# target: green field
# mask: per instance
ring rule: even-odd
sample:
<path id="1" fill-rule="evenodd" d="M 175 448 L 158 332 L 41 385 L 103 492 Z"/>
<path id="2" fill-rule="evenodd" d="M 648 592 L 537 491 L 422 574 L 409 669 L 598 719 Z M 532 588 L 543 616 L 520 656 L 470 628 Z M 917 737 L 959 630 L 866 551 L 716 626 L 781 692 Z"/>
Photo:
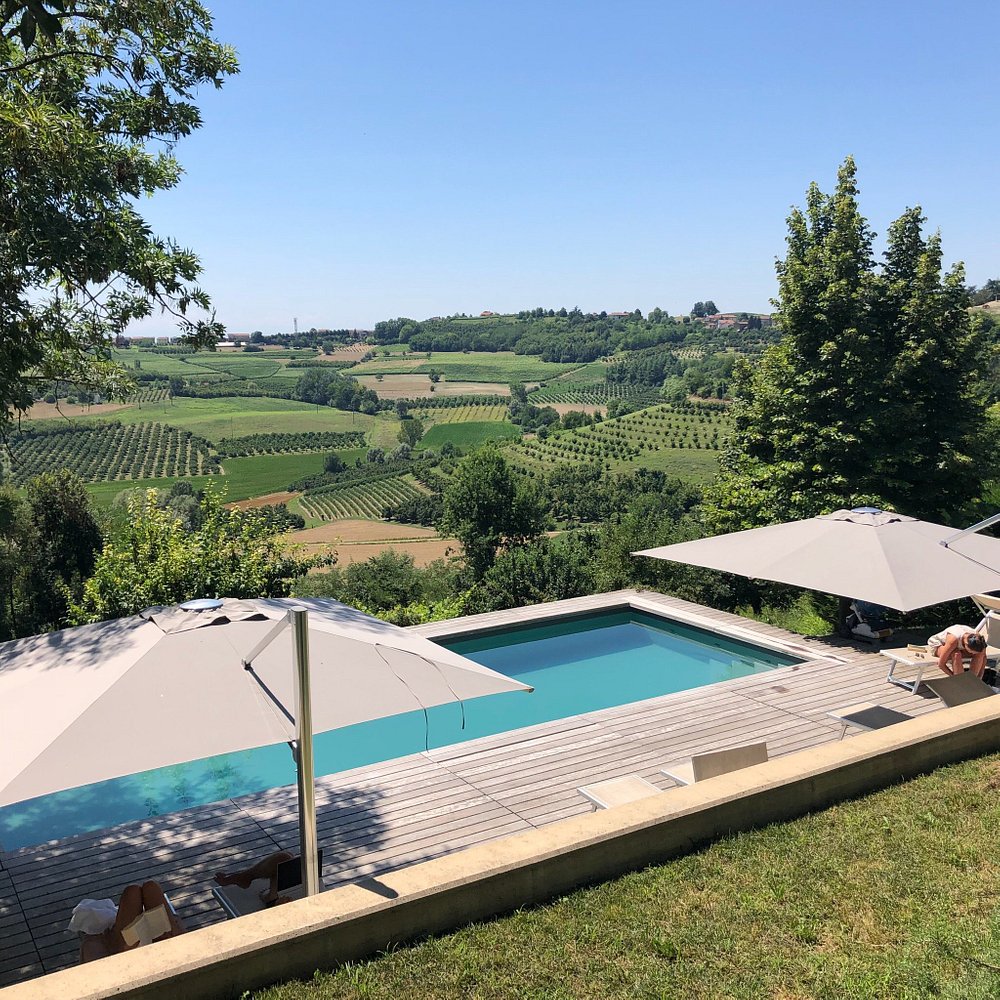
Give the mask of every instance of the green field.
<path id="1" fill-rule="evenodd" d="M 427 491 L 410 475 L 401 475 L 359 484 L 346 483 L 305 494 L 298 502 L 298 506 L 311 523 L 320 523 L 336 519 L 380 519 L 385 508 L 419 496 Z"/>
<path id="2" fill-rule="evenodd" d="M 528 440 L 510 447 L 509 454 L 514 464 L 526 471 L 543 470 L 559 463 L 602 464 L 607 471 L 620 472 L 642 467 L 665 471 L 685 478 L 708 479 L 716 472 L 719 453 L 729 429 L 729 414 L 704 408 L 660 404 L 619 418 L 603 421 L 592 426 L 556 432 L 544 439 Z"/>
<path id="3" fill-rule="evenodd" d="M 323 472 L 325 454 L 294 454 L 290 455 L 267 455 L 225 460 L 223 475 L 188 477 L 167 477 L 152 479 L 95 483 L 87 484 L 88 491 L 99 506 L 108 506 L 117 494 L 126 489 L 151 487 L 166 489 L 179 478 L 183 478 L 197 489 L 203 489 L 209 486 L 217 490 L 226 489 L 226 501 L 241 500 L 283 490 L 295 479 Z M 358 452 L 354 450 L 342 452 L 343 457 L 352 461 Z"/>
<path id="4" fill-rule="evenodd" d="M 310 431 L 362 431 L 372 436 L 373 443 L 384 440 L 386 433 L 393 437 L 398 430 L 398 420 L 385 414 L 377 416 L 347 412 L 297 401 L 266 397 L 227 397 L 212 399 L 178 397 L 171 401 L 136 406 L 105 416 L 86 416 L 76 420 L 114 420 L 124 424 L 157 421 L 191 431 L 215 443 L 226 437 L 238 437 L 261 433 L 296 433 Z M 386 432 L 384 424 L 391 424 L 391 430 Z"/>
<path id="5" fill-rule="evenodd" d="M 191 354 L 164 354 L 133 348 L 112 350 L 112 358 L 131 370 L 166 377 L 179 376 L 193 382 L 217 382 L 230 379 L 253 380 L 276 377 L 295 382 L 308 369 L 287 367 L 288 359 L 303 352 L 245 353 L 241 351 L 212 352 L 204 351 Z M 304 352 L 309 357 L 315 357 L 315 352 Z"/>
<path id="6" fill-rule="evenodd" d="M 120 424 L 115 422 L 86 424 L 48 421 L 46 427 L 31 426 L 10 438 L 7 449 L 0 453 L 0 478 L 19 484 L 42 473 L 68 468 L 86 481 L 117 480 L 209 474 L 217 463 L 208 441 L 190 432 L 161 423 Z"/>
<path id="7" fill-rule="evenodd" d="M 373 374 L 427 374 L 435 370 L 445 378 L 453 381 L 494 382 L 502 383 L 544 381 L 581 367 L 576 364 L 563 364 L 543 361 L 534 356 L 516 355 L 511 352 L 433 352 L 429 359 L 426 354 L 416 353 L 390 358 L 377 358 L 350 368 L 346 373 L 350 375 Z"/>
<path id="8" fill-rule="evenodd" d="M 521 436 L 521 429 L 508 422 L 491 421 L 450 423 L 437 424 L 430 428 L 419 442 L 419 448 L 440 448 L 446 441 L 465 451 L 471 450 L 490 440 L 518 440 Z"/>
<path id="9" fill-rule="evenodd" d="M 510 408 L 505 404 L 466 404 L 461 406 L 445 407 L 412 407 L 410 412 L 428 427 L 439 424 L 464 423 L 464 422 L 505 421 Z"/>

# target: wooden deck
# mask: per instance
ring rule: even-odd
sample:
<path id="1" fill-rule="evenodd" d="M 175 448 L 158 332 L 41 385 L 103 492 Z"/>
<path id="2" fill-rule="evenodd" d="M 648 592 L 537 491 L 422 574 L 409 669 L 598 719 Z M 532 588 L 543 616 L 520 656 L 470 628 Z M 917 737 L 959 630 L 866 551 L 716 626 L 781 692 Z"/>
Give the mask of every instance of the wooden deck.
<path id="1" fill-rule="evenodd" d="M 763 739 L 774 757 L 838 739 L 841 727 L 824 713 L 867 700 L 916 715 L 939 708 L 936 698 L 915 696 L 885 681 L 886 661 L 877 654 L 859 652 L 851 645 L 808 640 L 772 627 L 655 594 L 643 593 L 641 598 L 676 613 L 805 647 L 816 658 L 761 674 L 545 724 L 321 778 L 317 782 L 319 839 L 325 855 L 324 880 L 327 887 L 358 881 L 379 893 L 379 874 L 590 810 L 577 787 L 619 775 L 639 774 L 665 790 L 672 784 L 658 770 L 667 762 L 693 753 Z M 152 878 L 164 885 L 189 929 L 225 918 L 208 891 L 213 872 L 241 866 L 276 849 L 298 850 L 295 787 L 285 787 L 19 850 L 0 855 L 0 987 L 76 962 L 77 942 L 65 929 L 73 906 L 82 898 L 117 897 L 125 884 Z M 479 617 L 465 629 L 525 620 L 523 610 Z M 596 597 L 558 603 L 561 610 L 585 610 L 601 605 Z"/>

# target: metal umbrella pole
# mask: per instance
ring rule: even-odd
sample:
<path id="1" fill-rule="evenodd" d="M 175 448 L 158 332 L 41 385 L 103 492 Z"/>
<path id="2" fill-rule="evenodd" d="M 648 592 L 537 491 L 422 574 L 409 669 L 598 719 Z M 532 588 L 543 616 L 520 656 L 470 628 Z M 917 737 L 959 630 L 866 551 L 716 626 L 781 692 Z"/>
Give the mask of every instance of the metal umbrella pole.
<path id="1" fill-rule="evenodd" d="M 243 665 L 287 718 L 291 719 L 288 712 L 260 680 L 253 668 L 253 660 L 287 628 L 291 627 L 294 665 L 294 683 L 296 736 L 293 747 L 297 773 L 297 783 L 301 864 L 305 896 L 321 892 L 315 798 L 315 774 L 313 748 L 312 710 L 309 659 L 308 614 L 306 608 L 296 607 L 289 610 L 286 617 L 278 622 L 243 659 Z"/>
<path id="2" fill-rule="evenodd" d="M 305 608 L 294 608 L 287 612 L 292 629 L 295 665 L 296 729 L 296 755 L 299 813 L 300 853 L 305 896 L 321 892 L 318 852 L 317 821 L 316 817 L 311 696 L 309 664 L 308 614 Z"/>

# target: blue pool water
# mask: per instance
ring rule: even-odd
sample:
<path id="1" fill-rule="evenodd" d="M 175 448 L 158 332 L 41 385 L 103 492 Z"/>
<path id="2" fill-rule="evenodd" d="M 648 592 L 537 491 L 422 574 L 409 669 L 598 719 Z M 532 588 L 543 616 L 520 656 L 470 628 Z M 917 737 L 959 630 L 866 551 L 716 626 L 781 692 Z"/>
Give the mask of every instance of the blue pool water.
<path id="1" fill-rule="evenodd" d="M 535 687 L 533 694 L 512 693 L 473 700 L 461 706 L 447 705 L 319 734 L 315 740 L 316 773 L 322 775 L 521 727 L 710 684 L 798 662 L 793 658 L 641 612 L 603 612 L 542 625 L 527 626 L 441 643 L 460 654 Z M 295 782 L 295 771 L 289 747 L 282 745 L 225 755 L 94 784 L 0 809 L 0 844 L 6 850 Z"/>

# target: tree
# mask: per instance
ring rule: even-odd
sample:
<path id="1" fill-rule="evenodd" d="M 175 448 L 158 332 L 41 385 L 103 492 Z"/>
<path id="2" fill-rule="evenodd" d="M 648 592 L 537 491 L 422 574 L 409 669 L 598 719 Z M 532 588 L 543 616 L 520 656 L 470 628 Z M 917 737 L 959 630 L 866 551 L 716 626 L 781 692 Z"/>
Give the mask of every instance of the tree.
<path id="1" fill-rule="evenodd" d="M 717 314 L 719 312 L 713 300 L 706 300 L 704 303 L 704 315 L 708 316 Z"/>
<path id="2" fill-rule="evenodd" d="M 342 472 L 345 468 L 345 464 L 342 458 L 336 453 L 329 453 L 324 460 L 324 471 L 330 474 L 336 474 Z"/>
<path id="3" fill-rule="evenodd" d="M 593 581 L 588 564 L 590 554 L 587 542 L 574 533 L 565 538 L 551 539 L 544 537 L 502 550 L 482 578 L 464 597 L 462 614 L 476 614 L 580 596 L 593 592 Z"/>
<path id="4" fill-rule="evenodd" d="M 173 145 L 202 124 L 191 95 L 204 82 L 220 87 L 225 76 L 238 70 L 234 52 L 211 38 L 212 17 L 197 0 L 134 0 L 128 4 L 106 0 L 34 0 L 26 4 L 13 1 L 0 8 L 0 265 L 0 431 L 32 403 L 32 386 L 58 379 L 100 389 L 104 395 L 123 396 L 132 385 L 124 369 L 110 360 L 110 338 L 157 307 L 177 316 L 185 339 L 196 346 L 213 346 L 223 328 L 213 318 L 192 320 L 192 308 L 211 309 L 207 294 L 195 284 L 201 266 L 196 256 L 172 241 L 154 235 L 135 208 L 138 197 L 173 187 L 181 175 Z"/>
<path id="5" fill-rule="evenodd" d="M 783 340 L 766 351 L 756 369 L 741 361 L 733 369 L 734 427 L 720 476 L 709 495 L 708 518 L 715 530 L 730 530 L 814 515 L 841 506 L 867 502 L 935 520 L 957 519 L 979 492 L 978 458 L 984 454 L 985 413 L 980 375 L 981 341 L 970 324 L 961 264 L 942 275 L 940 235 L 923 238 L 920 208 L 909 209 L 889 228 L 883 266 L 877 267 L 872 249 L 874 235 L 858 209 L 854 162 L 849 158 L 839 170 L 836 192 L 828 197 L 812 184 L 805 211 L 795 209 L 789 217 L 788 254 L 777 266 L 780 299 L 775 303 Z"/>
<path id="6" fill-rule="evenodd" d="M 411 448 L 414 447 L 424 434 L 424 427 L 422 423 L 418 418 L 412 417 L 408 417 L 400 421 L 400 428 L 398 434 L 398 440 L 402 443 L 407 445 Z"/>
<path id="7" fill-rule="evenodd" d="M 78 477 L 66 470 L 54 473 L 47 473 L 28 481 L 22 498 L 10 490 L 0 490 L 0 578 L 4 581 L 3 606 L 0 610 L 0 639 L 26 636 L 66 625 L 68 601 L 79 596 L 83 581 L 93 570 L 103 540 L 84 485 Z"/>
<path id="8" fill-rule="evenodd" d="M 500 548 L 524 544 L 537 538 L 544 529 L 546 521 L 545 507 L 537 491 L 515 477 L 496 445 L 489 445 L 461 460 L 451 482 L 443 493 L 443 532 L 457 537 L 461 543 L 472 579 L 478 582 L 494 563 Z"/>
<path id="9" fill-rule="evenodd" d="M 691 312 L 691 316 L 700 318 L 706 315 L 705 302 L 699 301 L 693 305 Z"/>
<path id="10" fill-rule="evenodd" d="M 228 510 L 220 497 L 208 490 L 201 499 L 201 525 L 189 531 L 172 511 L 161 506 L 155 489 L 130 496 L 128 518 L 119 537 L 107 541 L 97 560 L 93 574 L 85 583 L 81 599 L 70 604 L 70 620 L 78 624 L 126 616 L 153 605 L 168 605 L 200 597 L 287 597 L 293 581 L 326 560 L 301 557 L 278 543 L 274 528 L 252 511 Z"/>

